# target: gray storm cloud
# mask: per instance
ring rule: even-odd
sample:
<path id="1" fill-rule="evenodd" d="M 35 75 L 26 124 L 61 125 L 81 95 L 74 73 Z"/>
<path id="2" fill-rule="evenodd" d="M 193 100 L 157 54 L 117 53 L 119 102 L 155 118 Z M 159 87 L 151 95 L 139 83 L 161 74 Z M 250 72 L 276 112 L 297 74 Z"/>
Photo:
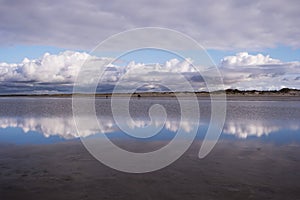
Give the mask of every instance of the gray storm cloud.
<path id="1" fill-rule="evenodd" d="M 46 45 L 66 48 L 85 49 L 90 49 L 94 47 L 101 41 L 114 34 L 133 28 L 149 26 L 161 27 L 173 29 L 187 34 L 195 39 L 206 48 L 221 49 L 257 49 L 273 47 L 280 44 L 292 47 L 300 47 L 300 42 L 299 38 L 300 32 L 299 20 L 300 16 L 300 3 L 296 0 L 287 0 L 262 1 L 256 0 L 247 2 L 236 0 L 206 1 L 208 0 L 192 1 L 176 0 L 172 1 L 166 0 L 155 0 L 150 2 L 145 0 L 123 2 L 114 0 L 108 1 L 101 0 L 75 1 L 68 0 L 64 1 L 38 1 L 29 0 L 25 2 L 21 0 L 11 1 L 1 0 L 0 13 L 0 44 L 5 45 L 23 44 L 36 45 Z"/>

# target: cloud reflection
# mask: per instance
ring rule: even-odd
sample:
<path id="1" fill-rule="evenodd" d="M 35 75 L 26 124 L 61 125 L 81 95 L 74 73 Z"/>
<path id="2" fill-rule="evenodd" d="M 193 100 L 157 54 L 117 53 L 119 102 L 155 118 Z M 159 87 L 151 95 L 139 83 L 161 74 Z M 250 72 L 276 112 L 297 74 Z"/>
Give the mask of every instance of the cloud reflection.
<path id="1" fill-rule="evenodd" d="M 74 121 L 72 117 L 24 117 L 20 118 L 10 117 L 2 117 L 0 120 L 0 128 L 4 129 L 7 128 L 18 128 L 22 129 L 25 134 L 31 131 L 37 132 L 42 134 L 46 137 L 55 136 L 59 136 L 65 139 L 70 139 L 82 137 L 87 137 L 95 134 L 102 133 L 110 133 L 114 132 L 119 131 L 117 126 L 112 117 L 100 117 L 100 124 L 93 124 L 89 123 L 89 128 L 83 132 L 77 133 L 76 128 Z M 132 129 L 145 127 L 151 125 L 150 120 L 145 119 L 141 119 L 129 120 L 125 120 L 121 123 L 126 123 L 128 127 Z M 180 127 L 180 121 L 175 119 L 167 119 L 165 123 L 165 129 L 175 133 Z M 181 126 L 184 131 L 188 133 L 197 125 L 197 121 L 182 121 Z M 158 127 L 162 125 L 164 122 L 158 119 L 154 119 L 152 126 Z M 89 117 L 84 117 L 80 120 L 87 122 L 92 121 Z"/>
<path id="2" fill-rule="evenodd" d="M 245 120 L 240 122 L 236 121 L 230 121 L 226 123 L 224 128 L 223 130 L 224 134 L 228 134 L 233 135 L 239 138 L 245 139 L 251 136 L 259 137 L 266 136 L 275 132 L 278 132 L 282 130 L 291 130 L 295 131 L 300 130 L 300 126 L 298 123 L 290 121 L 291 122 L 283 123 L 284 122 L 279 123 L 275 121 L 274 122 L 268 121 L 259 121 L 249 120 Z"/>
<path id="3" fill-rule="evenodd" d="M 22 117 L 0 117 L 0 129 L 13 128 L 20 128 L 25 134 L 31 131 L 43 134 L 44 137 L 57 136 L 66 139 L 72 139 L 82 137 L 86 137 L 97 134 L 103 134 L 116 132 L 120 131 L 112 116 L 102 116 L 98 119 L 100 124 L 93 124 L 89 123 L 92 119 L 88 116 L 82 117 L 82 121 L 88 123 L 87 128 L 84 132 L 77 133 L 75 124 L 72 116 L 56 117 L 41 117 L 24 116 Z M 226 122 L 223 131 L 223 135 L 232 135 L 241 139 L 246 139 L 251 136 L 258 137 L 267 136 L 271 134 L 285 130 L 297 131 L 300 130 L 300 125 L 294 120 L 279 120 L 241 120 L 233 119 Z M 198 126 L 198 121 L 194 120 L 185 121 L 181 121 L 177 118 L 168 118 L 165 123 L 164 130 L 175 132 L 181 127 L 187 134 L 194 128 Z M 159 127 L 165 122 L 158 117 L 153 119 L 153 123 L 148 119 L 144 117 L 138 117 L 133 120 L 125 120 L 121 122 L 127 124 L 130 129 L 142 128 L 148 126 Z M 200 133 L 208 125 L 208 123 L 200 123 Z M 142 130 L 140 134 L 143 134 Z"/>

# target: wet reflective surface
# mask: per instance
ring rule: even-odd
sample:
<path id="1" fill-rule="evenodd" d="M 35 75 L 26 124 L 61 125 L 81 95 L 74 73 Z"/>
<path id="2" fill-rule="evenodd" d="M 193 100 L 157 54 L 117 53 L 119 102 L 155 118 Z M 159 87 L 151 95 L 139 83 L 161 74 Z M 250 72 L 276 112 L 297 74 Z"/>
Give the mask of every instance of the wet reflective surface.
<path id="1" fill-rule="evenodd" d="M 84 132 L 77 133 L 75 124 L 72 114 L 72 103 L 70 98 L 2 98 L 0 101 L 0 143 L 31 144 L 54 143 L 97 135 L 106 134 L 110 137 L 126 139 L 134 139 L 121 131 L 115 122 L 111 112 L 109 99 L 96 99 L 96 107 L 99 124 L 92 125 Z M 278 143 L 300 142 L 300 126 L 299 122 L 300 116 L 300 102 L 296 101 L 228 101 L 227 106 L 227 116 L 225 125 L 220 139 L 247 140 L 258 140 L 262 142 L 272 141 Z M 126 124 L 131 130 L 139 129 L 141 138 L 143 135 L 143 128 L 149 126 L 153 128 L 163 126 L 162 130 L 155 136 L 149 138 L 150 140 L 171 139 L 181 125 L 186 134 L 199 125 L 197 139 L 202 139 L 206 132 L 210 117 L 210 102 L 207 100 L 199 100 L 201 119 L 191 119 L 184 121 L 180 121 L 180 108 L 178 103 L 175 98 L 167 98 L 163 99 L 153 98 L 147 98 L 145 99 L 132 99 L 130 107 L 130 113 L 133 119 L 123 119 L 122 123 Z M 165 108 L 168 116 L 165 123 L 161 116 L 154 116 L 154 121 L 151 123 L 148 112 L 150 107 L 155 104 L 160 104 Z M 92 116 L 79 116 L 84 120 L 89 121 Z"/>
<path id="2" fill-rule="evenodd" d="M 211 153 L 204 159 L 198 159 L 198 152 L 206 132 L 210 116 L 210 104 L 208 100 L 199 100 L 201 118 L 181 122 L 181 126 L 186 133 L 199 125 L 197 137 L 191 148 L 178 160 L 171 165 L 161 170 L 146 174 L 127 174 L 111 169 L 95 160 L 87 151 L 81 143 L 79 137 L 87 138 L 102 137 L 106 134 L 110 139 L 123 148 L 136 152 L 145 152 L 161 148 L 173 138 L 180 125 L 180 111 L 177 101 L 173 98 L 161 98 L 133 99 L 130 106 L 133 121 L 125 118 L 123 122 L 133 129 L 145 127 L 150 124 L 148 109 L 154 104 L 160 104 L 164 106 L 168 115 L 164 128 L 155 136 L 145 139 L 137 139 L 123 133 L 114 122 L 111 112 L 109 99 L 96 99 L 96 108 L 100 126 L 91 127 L 84 132 L 77 133 L 72 115 L 71 99 L 65 98 L 0 98 L 0 199 L 137 199 L 267 199 L 300 199 L 300 171 L 300 101 L 229 101 L 228 106 L 226 123 L 219 141 Z M 157 115 L 150 127 L 160 126 L 163 122 Z M 89 116 L 82 116 L 83 120 L 89 121 Z"/>

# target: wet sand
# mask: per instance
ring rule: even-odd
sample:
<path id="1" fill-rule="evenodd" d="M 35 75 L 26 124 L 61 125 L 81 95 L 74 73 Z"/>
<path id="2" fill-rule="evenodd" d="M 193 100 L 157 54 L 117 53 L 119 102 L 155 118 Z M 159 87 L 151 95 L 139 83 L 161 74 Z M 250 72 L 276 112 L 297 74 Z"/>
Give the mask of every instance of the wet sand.
<path id="1" fill-rule="evenodd" d="M 183 199 L 287 199 L 300 199 L 300 148 L 299 144 L 277 145 L 270 143 L 262 143 L 258 141 L 237 141 L 223 140 L 218 143 L 210 154 L 205 159 L 198 159 L 197 155 L 201 142 L 195 142 L 192 146 L 181 158 L 171 165 L 159 171 L 143 174 L 130 174 L 119 172 L 101 164 L 90 155 L 79 141 L 68 142 L 45 145 L 0 145 L 0 199 L 45 199 L 70 199 L 74 200 L 79 199 Z M 141 148 L 141 144 L 136 144 L 136 149 Z"/>

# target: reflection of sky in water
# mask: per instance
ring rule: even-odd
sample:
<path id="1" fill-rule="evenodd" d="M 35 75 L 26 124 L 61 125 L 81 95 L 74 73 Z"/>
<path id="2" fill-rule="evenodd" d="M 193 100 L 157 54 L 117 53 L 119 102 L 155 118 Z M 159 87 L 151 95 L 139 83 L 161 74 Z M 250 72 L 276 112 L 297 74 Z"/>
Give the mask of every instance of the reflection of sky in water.
<path id="1" fill-rule="evenodd" d="M 110 104 L 109 100 L 105 99 L 97 99 L 96 104 L 97 112 L 99 116 L 100 126 L 90 124 L 88 129 L 78 135 L 76 131 L 72 116 L 71 103 L 71 99 L 60 98 L 54 99 L 21 98 L 23 99 L 3 98 L 0 101 L 0 143 L 15 143 L 19 144 L 38 143 L 53 143 L 61 141 L 71 140 L 81 137 L 102 137 L 105 132 L 110 138 L 116 138 L 129 139 L 131 138 L 119 130 L 113 119 L 109 108 Z M 228 102 L 228 111 L 226 123 L 224 127 L 221 139 L 245 139 L 250 140 L 257 139 L 263 141 L 273 141 L 277 143 L 300 142 L 300 127 L 299 123 L 300 115 L 300 102 L 290 102 L 286 101 L 278 102 L 265 102 L 255 101 L 247 102 L 235 101 L 233 102 Z M 167 140 L 173 138 L 180 125 L 180 111 L 177 100 L 165 99 L 161 100 L 155 99 L 141 99 L 139 100 L 133 100 L 131 107 L 131 115 L 135 121 L 123 119 L 122 123 L 126 123 L 130 128 L 141 128 L 146 126 L 159 127 L 164 121 L 157 117 L 152 125 L 150 123 L 147 110 L 153 104 L 162 104 L 166 109 L 168 116 L 164 127 L 160 133 L 147 140 Z M 206 132 L 210 115 L 208 101 L 200 101 L 201 119 L 197 138 L 202 139 Z M 199 123 L 194 118 L 181 122 L 182 129 L 188 133 Z M 81 120 L 90 121 L 88 116 L 83 116 Z"/>
<path id="2" fill-rule="evenodd" d="M 48 136 L 48 137 L 44 135 L 39 132 L 33 131 L 29 131 L 25 133 L 23 129 L 21 128 L 16 128 L 8 127 L 10 128 L 0 129 L 0 143 L 4 143 L 25 144 L 47 144 L 59 142 L 64 141 L 66 141 L 67 140 L 62 138 L 58 135 L 52 136 Z"/>

